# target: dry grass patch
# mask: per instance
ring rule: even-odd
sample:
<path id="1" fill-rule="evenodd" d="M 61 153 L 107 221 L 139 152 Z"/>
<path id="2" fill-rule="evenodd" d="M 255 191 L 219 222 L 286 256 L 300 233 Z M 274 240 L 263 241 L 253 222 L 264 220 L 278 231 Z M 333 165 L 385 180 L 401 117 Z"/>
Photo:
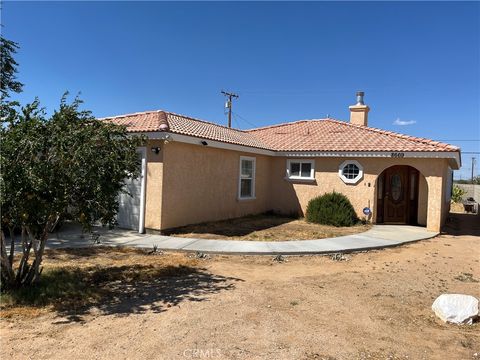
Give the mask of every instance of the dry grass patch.
<path id="1" fill-rule="evenodd" d="M 130 292 L 139 292 L 145 296 L 145 287 L 149 288 L 150 299 L 155 303 L 155 298 L 152 284 L 156 284 L 160 288 L 169 287 L 164 284 L 174 278 L 184 279 L 209 276 L 198 266 L 200 260 L 190 257 L 185 254 L 170 254 L 166 257 L 159 254 L 148 255 L 147 251 L 122 248 L 114 248 L 93 247 L 81 249 L 60 249 L 47 251 L 43 264 L 44 268 L 40 283 L 36 286 L 2 293 L 0 299 L 0 317 L 5 318 L 16 316 L 36 317 L 51 309 L 60 313 L 79 313 L 86 312 L 91 307 L 111 304 L 112 299 L 115 303 L 122 297 L 128 298 Z M 173 296 L 172 301 L 181 301 Z M 148 306 L 150 301 L 146 301 L 144 305 Z M 196 291 L 193 287 L 187 290 Z"/>
<path id="2" fill-rule="evenodd" d="M 361 224 L 350 227 L 338 227 L 309 223 L 302 219 L 297 219 L 286 217 L 270 215 L 257 215 L 228 220 L 191 225 L 170 230 L 166 234 L 168 235 L 189 238 L 216 239 L 242 240 L 251 241 L 277 241 L 300 240 L 321 239 L 355 234 L 363 232 L 371 228 L 370 224 Z"/>
<path id="3" fill-rule="evenodd" d="M 21 306 L 7 306 L 3 305 L 0 309 L 0 318 L 5 319 L 18 318 L 16 317 L 27 318 L 32 319 L 48 313 L 53 309 L 49 306 L 43 307 Z"/>

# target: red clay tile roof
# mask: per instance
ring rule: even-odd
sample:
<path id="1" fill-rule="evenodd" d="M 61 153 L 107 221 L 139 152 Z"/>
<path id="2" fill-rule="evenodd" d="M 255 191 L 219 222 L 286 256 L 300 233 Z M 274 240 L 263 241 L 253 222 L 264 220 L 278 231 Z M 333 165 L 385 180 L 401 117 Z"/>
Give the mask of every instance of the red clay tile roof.
<path id="1" fill-rule="evenodd" d="M 165 112 L 158 110 L 160 111 L 150 111 L 116 116 L 103 118 L 98 120 L 103 120 L 110 121 L 118 125 L 126 126 L 129 132 L 149 132 L 162 131 L 166 128 L 161 129 L 162 124 L 168 128 L 168 125 Z"/>
<path id="2" fill-rule="evenodd" d="M 398 152 L 425 151 L 459 151 L 458 147 L 436 141 L 405 135 L 383 130 L 332 119 L 322 119 L 318 120 L 305 120 L 248 130 L 249 133 L 254 135 L 271 148 L 277 151 L 388 151 Z"/>
<path id="3" fill-rule="evenodd" d="M 193 118 L 169 112 L 159 110 L 112 117 L 101 119 L 127 126 L 129 132 L 160 132 L 165 131 L 228 143 L 276 151 L 387 151 L 396 152 L 425 151 L 431 152 L 440 151 L 460 151 L 457 147 L 428 139 L 415 137 L 364 126 L 351 124 L 346 122 L 332 119 L 304 120 L 248 130 L 239 130 Z"/>
<path id="4" fill-rule="evenodd" d="M 223 126 L 213 123 L 169 112 L 159 110 L 105 118 L 100 120 L 111 121 L 119 125 L 123 125 L 127 126 L 129 132 L 144 132 L 167 131 L 172 133 L 186 135 L 228 143 L 263 149 L 268 149 L 267 145 L 253 135 L 245 131 L 240 130 Z"/>

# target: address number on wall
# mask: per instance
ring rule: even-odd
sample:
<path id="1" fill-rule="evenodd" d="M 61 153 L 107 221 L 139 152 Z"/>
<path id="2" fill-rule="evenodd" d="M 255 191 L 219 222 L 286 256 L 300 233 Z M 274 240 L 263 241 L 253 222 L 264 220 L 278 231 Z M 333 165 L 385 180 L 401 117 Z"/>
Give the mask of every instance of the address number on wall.
<path id="1" fill-rule="evenodd" d="M 392 158 L 403 158 L 405 154 L 401 152 L 392 152 L 391 155 Z"/>

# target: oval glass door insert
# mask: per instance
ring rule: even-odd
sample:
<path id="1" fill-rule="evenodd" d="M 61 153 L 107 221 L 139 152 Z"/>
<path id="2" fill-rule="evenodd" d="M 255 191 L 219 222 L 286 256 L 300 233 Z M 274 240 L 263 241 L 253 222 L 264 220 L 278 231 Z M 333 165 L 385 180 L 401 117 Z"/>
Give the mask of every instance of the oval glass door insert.
<path id="1" fill-rule="evenodd" d="M 400 200 L 402 192 L 402 182 L 400 174 L 394 174 L 391 178 L 391 192 L 392 198 L 395 202 L 396 201 Z"/>

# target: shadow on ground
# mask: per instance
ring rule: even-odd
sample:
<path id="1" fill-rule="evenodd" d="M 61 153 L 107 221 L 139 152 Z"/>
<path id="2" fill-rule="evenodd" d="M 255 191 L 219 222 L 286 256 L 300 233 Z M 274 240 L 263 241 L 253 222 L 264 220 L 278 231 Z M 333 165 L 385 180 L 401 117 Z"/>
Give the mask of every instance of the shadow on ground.
<path id="1" fill-rule="evenodd" d="M 160 313 L 183 302 L 195 301 L 196 302 L 207 301 L 211 295 L 225 291 L 233 290 L 236 283 L 243 280 L 236 278 L 222 276 L 213 274 L 203 269 L 182 265 L 161 267 L 153 265 L 125 265 L 104 267 L 94 266 L 81 268 L 75 267 L 57 268 L 44 273 L 40 284 L 33 288 L 20 290 L 9 294 L 17 304 L 40 306 L 51 305 L 60 317 L 64 318 L 56 323 L 63 323 L 83 321 L 83 316 L 99 310 L 103 315 L 113 314 L 123 316 L 151 311 Z"/>
<path id="2" fill-rule="evenodd" d="M 442 232 L 444 234 L 458 236 L 465 235 L 480 236 L 480 214 L 462 213 L 450 213 Z"/>
<path id="3" fill-rule="evenodd" d="M 210 234 L 219 235 L 225 237 L 238 237 L 248 235 L 254 232 L 264 230 L 294 221 L 298 218 L 293 217 L 279 216 L 268 214 L 264 215 L 256 215 L 222 221 L 211 222 L 185 226 L 164 231 L 164 235 L 174 236 L 177 234 Z"/>

